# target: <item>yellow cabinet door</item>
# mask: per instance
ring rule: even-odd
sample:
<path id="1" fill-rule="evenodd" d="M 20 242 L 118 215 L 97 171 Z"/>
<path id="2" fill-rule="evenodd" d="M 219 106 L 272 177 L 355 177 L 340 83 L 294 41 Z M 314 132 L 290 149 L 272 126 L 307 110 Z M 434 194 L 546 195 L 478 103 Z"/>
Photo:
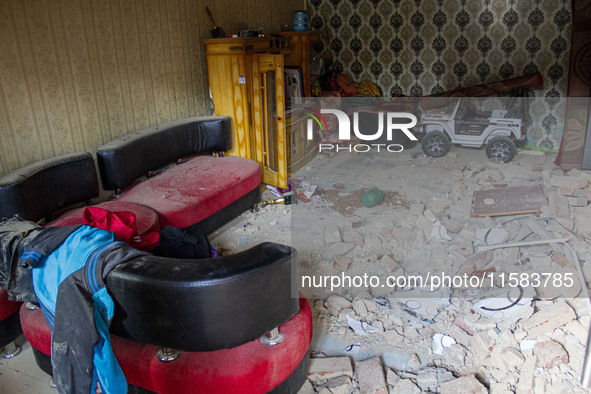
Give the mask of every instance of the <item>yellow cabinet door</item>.
<path id="1" fill-rule="evenodd" d="M 255 143 L 255 160 L 261 165 L 263 183 L 285 189 L 287 185 L 287 167 L 286 144 L 284 88 L 283 55 L 265 54 L 253 54 L 252 66 L 253 112 Z"/>

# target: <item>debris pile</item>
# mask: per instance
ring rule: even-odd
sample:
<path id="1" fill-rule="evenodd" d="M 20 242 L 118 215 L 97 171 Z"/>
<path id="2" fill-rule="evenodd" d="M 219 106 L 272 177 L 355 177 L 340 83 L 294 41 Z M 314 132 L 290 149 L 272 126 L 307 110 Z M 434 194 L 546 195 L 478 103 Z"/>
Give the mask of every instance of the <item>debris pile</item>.
<path id="1" fill-rule="evenodd" d="M 586 292 L 591 276 L 591 174 L 574 170 L 564 174 L 553 166 L 552 157 L 520 154 L 510 163 L 483 162 L 480 153 L 465 148 L 439 159 L 423 156 L 418 147 L 408 155 L 352 155 L 318 156 L 297 175 L 318 187 L 308 203 L 289 206 L 269 205 L 256 214 L 246 213 L 240 220 L 251 225 L 233 224 L 211 242 L 226 245 L 223 250 L 237 250 L 239 236 L 247 235 L 251 243 L 268 239 L 290 244 L 298 250 L 299 274 L 320 277 L 374 277 L 375 284 L 306 287 L 299 283 L 300 289 L 310 301 L 314 315 L 315 335 L 308 379 L 301 393 L 371 393 L 468 392 L 472 393 L 537 392 L 587 392 L 579 385 L 591 317 Z M 385 197 L 382 203 L 368 209 L 358 199 L 364 191 L 379 188 Z M 475 215 L 476 199 L 480 208 L 509 202 L 509 211 L 489 216 Z M 519 186 L 531 191 L 517 199 L 512 194 Z M 420 285 L 410 277 L 431 278 Z M 397 279 L 383 287 L 389 277 Z"/>

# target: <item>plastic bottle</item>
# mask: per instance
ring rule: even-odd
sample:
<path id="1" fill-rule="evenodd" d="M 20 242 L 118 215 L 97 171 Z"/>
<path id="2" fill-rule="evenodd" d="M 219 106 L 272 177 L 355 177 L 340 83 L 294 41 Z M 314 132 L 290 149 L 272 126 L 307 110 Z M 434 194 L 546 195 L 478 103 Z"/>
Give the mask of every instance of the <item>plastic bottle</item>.
<path id="1" fill-rule="evenodd" d="M 366 207 L 370 208 L 379 205 L 383 200 L 383 195 L 381 191 L 377 189 L 372 189 L 367 191 L 362 195 L 361 200 L 362 204 Z"/>

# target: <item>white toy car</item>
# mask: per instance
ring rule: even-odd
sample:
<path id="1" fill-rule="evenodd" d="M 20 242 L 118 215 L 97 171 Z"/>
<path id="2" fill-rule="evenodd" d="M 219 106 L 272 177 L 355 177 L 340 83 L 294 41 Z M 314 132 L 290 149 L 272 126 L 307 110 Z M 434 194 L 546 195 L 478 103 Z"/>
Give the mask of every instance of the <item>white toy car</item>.
<path id="1" fill-rule="evenodd" d="M 484 113 L 478 111 L 470 98 L 446 98 L 443 106 L 424 110 L 421 116 L 420 134 L 424 153 L 433 157 L 439 157 L 446 154 L 451 144 L 457 144 L 468 147 L 479 147 L 486 145 L 487 154 L 489 158 L 495 158 L 502 162 L 510 162 L 516 154 L 516 146 L 525 143 L 525 134 L 522 130 L 522 118 L 524 102 L 524 98 L 516 97 L 511 99 L 506 109 L 497 109 Z"/>

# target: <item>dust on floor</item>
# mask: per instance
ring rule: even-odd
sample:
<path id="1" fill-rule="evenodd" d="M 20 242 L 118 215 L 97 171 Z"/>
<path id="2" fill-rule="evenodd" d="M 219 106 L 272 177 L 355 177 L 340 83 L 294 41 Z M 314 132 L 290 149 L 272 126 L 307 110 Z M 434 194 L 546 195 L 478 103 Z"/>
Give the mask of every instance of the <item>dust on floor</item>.
<path id="1" fill-rule="evenodd" d="M 589 303 L 581 286 L 579 264 L 587 281 L 591 281 L 591 205 L 591 173 L 572 171 L 565 175 L 553 164 L 554 156 L 520 152 L 511 163 L 491 163 L 482 149 L 455 148 L 443 158 L 425 157 L 417 147 L 398 153 L 339 153 L 332 157 L 320 155 L 294 175 L 301 182 L 318 186 L 310 202 L 293 205 L 267 205 L 256 213 L 247 212 L 210 236 L 213 245 L 224 253 L 233 253 L 267 240 L 293 245 L 298 251 L 299 285 L 313 307 L 315 333 L 312 346 L 313 354 L 308 379 L 301 392 L 343 393 L 388 392 L 400 393 L 425 392 L 589 392 L 579 385 L 589 324 Z M 541 184 L 545 198 L 538 214 L 504 215 L 492 217 L 470 217 L 474 191 Z M 444 275 L 465 281 L 434 288 L 404 283 L 403 278 Z M 376 187 L 385 195 L 382 204 L 369 209 L 361 204 L 361 194 Z M 373 283 L 363 282 L 343 286 L 342 278 L 375 278 Z M 318 287 L 303 281 L 303 276 L 329 280 Z M 384 286 L 388 277 L 403 280 Z M 479 287 L 470 278 L 483 279 Z M 550 284 L 531 283 L 537 278 Z"/>

